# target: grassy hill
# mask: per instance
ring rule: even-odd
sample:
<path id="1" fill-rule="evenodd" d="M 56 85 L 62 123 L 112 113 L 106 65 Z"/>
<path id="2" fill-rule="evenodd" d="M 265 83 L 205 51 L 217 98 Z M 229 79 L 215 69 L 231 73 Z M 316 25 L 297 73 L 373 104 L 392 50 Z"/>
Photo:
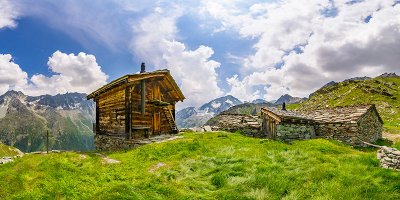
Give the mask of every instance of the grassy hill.
<path id="1" fill-rule="evenodd" d="M 30 154 L 5 165 L 0 165 L 0 199 L 193 199 L 384 199 L 400 199 L 400 173 L 380 168 L 375 149 L 366 149 L 360 150 L 337 142 L 320 139 L 304 141 L 297 141 L 292 144 L 286 144 L 281 142 L 247 137 L 237 134 L 220 133 L 185 133 L 184 138 L 168 142 L 143 146 L 134 150 L 108 153 L 108 157 L 122 162 L 113 164 L 104 164 L 102 157 L 92 153 L 65 153 L 44 155 Z"/>
<path id="2" fill-rule="evenodd" d="M 365 80 L 350 80 L 329 85 L 322 88 L 313 93 L 309 99 L 301 103 L 297 106 L 293 105 L 288 107 L 303 111 L 314 109 L 329 107 L 342 106 L 360 104 L 376 104 L 378 110 L 384 122 L 384 126 L 385 130 L 394 133 L 400 133 L 400 78 L 390 77 L 384 78 L 376 78 Z"/>
<path id="3" fill-rule="evenodd" d="M 5 156 L 15 156 L 19 154 L 19 151 L 16 149 L 12 147 L 5 145 L 0 142 L 0 158 L 4 157 Z"/>

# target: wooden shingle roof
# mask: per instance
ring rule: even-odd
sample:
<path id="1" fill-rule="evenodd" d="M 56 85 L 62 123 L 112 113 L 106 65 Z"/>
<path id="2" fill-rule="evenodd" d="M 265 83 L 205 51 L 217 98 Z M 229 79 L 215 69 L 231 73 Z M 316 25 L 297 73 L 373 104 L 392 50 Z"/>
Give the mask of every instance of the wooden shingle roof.
<path id="1" fill-rule="evenodd" d="M 115 80 L 105 85 L 88 95 L 87 98 L 88 100 L 96 97 L 103 93 L 108 91 L 118 86 L 125 84 L 131 84 L 138 81 L 143 80 L 155 78 L 164 78 L 164 81 L 165 79 L 167 85 L 172 88 L 175 97 L 177 101 L 183 101 L 185 98 L 182 92 L 177 84 L 171 75 L 169 70 L 165 69 L 163 70 L 158 70 L 150 72 L 146 72 L 137 74 L 129 74 Z"/>

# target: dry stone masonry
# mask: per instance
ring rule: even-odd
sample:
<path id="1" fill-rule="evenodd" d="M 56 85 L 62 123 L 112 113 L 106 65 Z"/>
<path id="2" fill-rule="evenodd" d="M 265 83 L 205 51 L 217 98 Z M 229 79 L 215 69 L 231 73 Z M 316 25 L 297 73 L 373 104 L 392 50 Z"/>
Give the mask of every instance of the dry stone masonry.
<path id="1" fill-rule="evenodd" d="M 208 121 L 206 125 L 210 125 L 211 126 L 213 130 L 224 130 L 232 132 L 239 131 L 246 135 L 257 137 L 261 137 L 261 121 L 259 117 L 259 116 L 250 115 L 238 114 L 221 114 L 217 116 L 212 120 Z"/>
<path id="2" fill-rule="evenodd" d="M 353 145 L 359 145 L 364 146 L 364 142 L 373 142 L 382 137 L 382 129 L 383 122 L 378 113 L 374 105 L 360 105 L 356 106 L 338 107 L 310 111 L 306 113 L 298 113 L 293 111 L 281 110 L 274 108 L 262 108 L 263 120 L 262 131 L 265 137 L 283 140 L 307 139 L 317 137 L 338 140 Z"/>
<path id="3" fill-rule="evenodd" d="M 95 146 L 97 150 L 104 151 L 129 150 L 128 149 L 134 148 L 147 144 L 162 142 L 162 141 L 169 140 L 176 138 L 179 138 L 175 135 L 168 134 L 164 135 L 158 135 L 153 137 L 134 140 L 126 140 L 125 138 L 108 136 L 100 135 L 95 135 Z"/>
<path id="4" fill-rule="evenodd" d="M 378 150 L 377 157 L 380 161 L 380 163 L 383 168 L 392 169 L 400 171 L 400 151 L 394 148 L 392 148 L 384 146 L 385 147 L 382 147 Z"/>
<path id="5" fill-rule="evenodd" d="M 294 124 L 286 123 L 282 123 L 277 126 L 277 133 L 276 138 L 282 140 L 288 141 L 296 139 L 308 139 L 313 138 L 315 137 L 315 133 L 314 128 L 312 125 L 308 124 Z"/>

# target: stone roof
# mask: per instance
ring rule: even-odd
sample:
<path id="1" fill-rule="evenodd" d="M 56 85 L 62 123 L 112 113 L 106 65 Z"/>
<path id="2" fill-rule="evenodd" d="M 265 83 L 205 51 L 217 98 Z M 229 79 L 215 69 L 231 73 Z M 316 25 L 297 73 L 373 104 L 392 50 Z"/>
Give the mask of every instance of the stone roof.
<path id="1" fill-rule="evenodd" d="M 262 108 L 263 113 L 272 113 L 281 118 L 282 121 L 289 120 L 303 120 L 320 122 L 325 123 L 340 123 L 347 122 L 354 123 L 370 109 L 374 109 L 377 114 L 380 121 L 383 122 L 379 115 L 374 105 L 358 105 L 356 106 L 337 107 L 331 108 L 321 109 L 310 111 L 303 113 L 292 111 L 286 111 L 279 109 L 270 107 L 266 107 Z"/>
<path id="2" fill-rule="evenodd" d="M 260 111 L 267 114 L 267 113 L 274 114 L 280 118 L 281 118 L 282 121 L 291 120 L 304 120 L 309 121 L 313 120 L 312 117 L 309 116 L 305 114 L 289 110 L 283 110 L 273 107 L 265 107 Z"/>
<path id="3" fill-rule="evenodd" d="M 369 110 L 372 109 L 376 109 L 374 105 L 358 105 L 354 106 L 336 107 L 332 108 L 320 109 L 307 112 L 306 114 L 311 117 L 315 120 L 321 122 L 330 123 L 349 122 L 354 123 Z M 379 119 L 381 120 L 380 116 Z"/>

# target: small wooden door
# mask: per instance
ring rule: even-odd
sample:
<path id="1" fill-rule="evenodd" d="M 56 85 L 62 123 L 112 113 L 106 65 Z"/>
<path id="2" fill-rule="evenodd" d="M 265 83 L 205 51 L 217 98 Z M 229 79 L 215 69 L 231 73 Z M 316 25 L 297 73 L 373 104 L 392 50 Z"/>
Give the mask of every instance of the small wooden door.
<path id="1" fill-rule="evenodd" d="M 156 111 L 154 112 L 153 113 L 153 134 L 160 134 L 161 128 L 161 113 Z"/>

